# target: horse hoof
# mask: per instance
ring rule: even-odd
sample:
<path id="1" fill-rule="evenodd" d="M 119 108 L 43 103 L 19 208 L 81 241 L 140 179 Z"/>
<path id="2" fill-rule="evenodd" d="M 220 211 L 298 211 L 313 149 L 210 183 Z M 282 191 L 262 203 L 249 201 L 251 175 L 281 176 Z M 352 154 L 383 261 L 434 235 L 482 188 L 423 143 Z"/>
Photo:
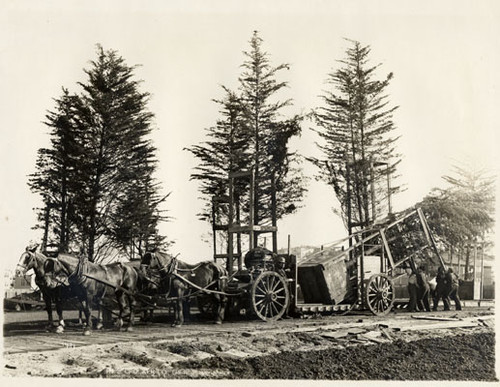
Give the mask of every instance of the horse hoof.
<path id="1" fill-rule="evenodd" d="M 222 321 L 218 320 L 217 320 L 213 322 L 215 323 L 213 324 L 221 325 L 222 323 Z"/>
<path id="2" fill-rule="evenodd" d="M 103 324 L 100 322 L 96 325 L 96 328 L 97 330 L 101 330 L 103 328 Z"/>
<path id="3" fill-rule="evenodd" d="M 130 326 L 126 328 L 127 333 L 128 332 L 132 332 L 134 329 L 134 328 Z"/>
<path id="4" fill-rule="evenodd" d="M 58 334 L 60 334 L 64 332 L 64 327 L 63 325 L 59 325 L 56 329 L 55 332 Z"/>
<path id="5" fill-rule="evenodd" d="M 89 329 L 85 329 L 83 332 L 84 337 L 85 336 L 87 336 L 91 335 L 91 331 Z"/>

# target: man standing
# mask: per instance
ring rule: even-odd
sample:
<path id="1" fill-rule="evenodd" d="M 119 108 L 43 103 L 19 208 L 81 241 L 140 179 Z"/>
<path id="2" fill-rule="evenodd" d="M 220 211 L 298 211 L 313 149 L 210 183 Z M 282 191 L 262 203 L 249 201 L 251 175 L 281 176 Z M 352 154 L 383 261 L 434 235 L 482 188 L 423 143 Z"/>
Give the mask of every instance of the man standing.
<path id="1" fill-rule="evenodd" d="M 408 285 L 409 301 L 407 311 L 411 313 L 416 312 L 417 300 L 417 277 L 416 275 L 411 268 L 407 268 L 406 270 L 408 275 Z"/>
<path id="2" fill-rule="evenodd" d="M 430 312 L 429 297 L 430 288 L 428 282 L 427 276 L 423 266 L 419 266 L 417 273 L 417 279 L 418 291 L 417 304 L 420 311 L 426 310 L 424 311 Z"/>
<path id="3" fill-rule="evenodd" d="M 458 293 L 459 285 L 459 280 L 458 276 L 454 273 L 452 268 L 450 267 L 447 272 L 446 275 L 446 285 L 448 293 L 448 298 L 454 301 L 456 309 L 457 310 L 462 310 L 461 303 Z"/>
<path id="4" fill-rule="evenodd" d="M 449 292 L 447 289 L 446 275 L 443 267 L 440 266 L 437 273 L 436 280 L 437 283 L 435 293 L 433 300 L 433 311 L 437 311 L 438 304 L 440 299 L 444 300 L 443 301 L 444 307 L 445 312 L 450 310 L 450 304 L 448 296 Z"/>

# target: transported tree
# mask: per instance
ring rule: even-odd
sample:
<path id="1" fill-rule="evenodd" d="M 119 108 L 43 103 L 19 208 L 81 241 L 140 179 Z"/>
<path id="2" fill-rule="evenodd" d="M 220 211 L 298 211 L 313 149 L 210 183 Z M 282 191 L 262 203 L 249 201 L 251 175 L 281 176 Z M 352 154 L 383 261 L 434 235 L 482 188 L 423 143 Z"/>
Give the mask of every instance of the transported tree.
<path id="1" fill-rule="evenodd" d="M 340 205 L 340 214 L 350 233 L 353 226 L 366 227 L 373 223 L 375 214 L 381 210 L 372 211 L 401 189 L 398 185 L 392 185 L 388 191 L 386 182 L 388 175 L 395 179 L 396 167 L 401 157 L 396 150 L 396 142 L 398 137 L 394 135 L 396 127 L 393 121 L 393 114 L 397 107 L 389 105 L 387 89 L 394 74 L 390 73 L 381 80 L 376 79 L 376 73 L 381 64 L 373 66 L 369 64 L 370 47 L 355 41 L 350 41 L 351 47 L 347 49 L 345 59 L 339 61 L 341 67 L 329 74 L 327 81 L 331 88 L 322 95 L 324 105 L 315 111 L 316 131 L 323 141 L 317 145 L 322 155 L 308 159 L 319 168 L 317 179 L 325 182 L 333 188 Z"/>
<path id="2" fill-rule="evenodd" d="M 221 101 L 217 101 L 222 107 L 221 112 L 222 118 L 215 127 L 208 129 L 209 140 L 188 149 L 200 162 L 190 178 L 201 181 L 200 191 L 208 203 L 214 195 L 227 195 L 228 185 L 228 172 L 253 168 L 255 173 L 254 210 L 254 223 L 271 223 L 271 206 L 275 205 L 277 219 L 295 211 L 298 207 L 305 192 L 304 180 L 299 168 L 300 157 L 289 149 L 289 139 L 300 134 L 302 117 L 297 115 L 284 120 L 281 115 L 284 108 L 291 105 L 291 100 L 279 101 L 276 96 L 288 83 L 276 81 L 277 74 L 289 67 L 286 63 L 273 68 L 269 62 L 269 55 L 262 50 L 262 40 L 255 31 L 250 41 L 250 51 L 243 52 L 246 58 L 242 66 L 243 71 L 239 78 L 240 87 L 237 93 L 224 88 L 227 97 Z M 246 206 L 249 202 L 245 196 L 245 186 L 236 186 L 235 194 Z M 203 216 L 206 220 L 210 210 L 207 205 Z"/>

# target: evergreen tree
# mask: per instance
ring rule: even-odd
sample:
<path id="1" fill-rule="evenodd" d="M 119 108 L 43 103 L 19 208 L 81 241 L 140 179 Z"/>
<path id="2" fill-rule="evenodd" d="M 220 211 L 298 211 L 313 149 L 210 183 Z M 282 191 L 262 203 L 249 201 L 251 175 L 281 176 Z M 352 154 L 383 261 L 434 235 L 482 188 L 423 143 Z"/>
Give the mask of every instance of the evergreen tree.
<path id="1" fill-rule="evenodd" d="M 211 212 L 211 197 L 227 195 L 227 181 L 229 173 L 247 168 L 251 161 L 251 155 L 248 150 L 249 136 L 246 130 L 242 112 L 244 108 L 235 92 L 223 87 L 225 94 L 224 100 L 213 100 L 220 105 L 220 111 L 221 119 L 217 120 L 216 126 L 206 130 L 209 139 L 201 145 L 195 145 L 187 149 L 201 162 L 195 168 L 195 172 L 191 174 L 191 179 L 200 181 L 200 190 L 202 198 L 206 200 L 206 205 L 199 217 L 204 220 L 210 220 Z M 240 186 L 235 195 L 243 195 Z"/>
<path id="2" fill-rule="evenodd" d="M 289 67 L 285 64 L 273 68 L 269 63 L 268 54 L 262 51 L 262 40 L 255 31 L 250 42 L 251 51 L 244 52 L 246 59 L 243 64 L 243 72 L 239 78 L 240 84 L 239 94 L 225 89 L 226 95 L 223 101 L 217 101 L 222 107 L 220 112 L 222 116 L 215 127 L 208 129 L 210 140 L 187 149 L 201 161 L 190 178 L 201 181 L 200 193 L 209 201 L 215 196 L 227 195 L 228 172 L 253 168 L 255 172 L 254 219 L 256 223 L 271 223 L 271 201 L 272 191 L 276 192 L 277 219 L 296 210 L 305 192 L 304 180 L 298 167 L 299 156 L 288 150 L 288 141 L 294 136 L 300 134 L 300 123 L 302 118 L 298 116 L 283 120 L 279 112 L 285 107 L 291 105 L 291 101 L 278 102 L 274 101 L 278 92 L 287 86 L 287 82 L 277 82 L 276 77 L 277 73 Z M 243 184 L 235 187 L 235 196 L 244 206 L 248 206 L 248 187 Z M 203 219 L 209 219 L 208 205 L 203 215 Z"/>
<path id="3" fill-rule="evenodd" d="M 44 206 L 39 211 L 39 221 L 43 224 L 36 227 L 44 229 L 43 245 L 45 249 L 49 245 L 57 246 L 59 251 L 67 252 L 69 248 L 69 241 L 78 239 L 73 223 L 73 204 L 74 194 L 78 189 L 74 184 L 78 161 L 81 156 L 82 148 L 78 140 L 79 136 L 74 107 L 75 101 L 79 98 L 69 94 L 68 89 L 63 89 L 63 94 L 61 98 L 56 100 L 56 110 L 47 114 L 45 124 L 51 128 L 51 148 L 39 148 L 36 166 L 38 171 L 31 175 L 28 183 L 32 191 L 41 194 Z"/>
<path id="4" fill-rule="evenodd" d="M 68 106 L 59 106 L 55 114 L 49 114 L 48 125 L 57 128 L 52 134 L 54 144 L 75 144 L 75 150 L 60 152 L 56 146 L 45 155 L 41 154 L 38 166 L 38 182 L 31 188 L 52 197 L 55 192 L 69 192 L 61 198 L 60 218 L 66 220 L 71 213 L 71 226 L 80 234 L 80 249 L 85 249 L 91 261 L 99 260 L 110 248 L 119 248 L 123 251 L 133 251 L 132 244 L 136 247 L 150 247 L 151 243 L 161 243 L 156 226 L 163 218 L 159 206 L 166 197 L 159 194 L 159 185 L 153 177 L 157 162 L 155 155 L 156 149 L 148 137 L 152 130 L 153 114 L 147 110 L 149 94 L 139 91 L 139 82 L 133 79 L 134 67 L 127 66 L 123 58 L 114 51 L 105 51 L 98 45 L 97 60 L 91 62 L 90 69 L 84 70 L 88 77 L 87 81 L 78 83 L 84 89 L 80 95 L 64 98 Z M 50 183 L 51 169 L 72 172 L 69 179 L 61 173 L 59 179 Z M 60 160 L 51 156 L 54 152 L 68 155 L 71 162 L 68 170 L 66 160 Z M 60 239 L 67 242 L 67 236 L 60 232 Z M 71 207 L 66 205 L 71 198 Z M 65 212 L 65 207 L 72 210 Z"/>
<path id="5" fill-rule="evenodd" d="M 339 61 L 342 67 L 328 75 L 328 83 L 333 87 L 322 96 L 325 105 L 316 110 L 315 116 L 318 129 L 315 130 L 324 141 L 318 147 L 322 153 L 322 157 L 308 159 L 320 169 L 318 178 L 333 187 L 341 209 L 340 213 L 347 226 L 349 214 L 353 225 L 365 227 L 373 222 L 370 212 L 373 205 L 378 205 L 383 198 L 376 199 L 377 203 L 372 203 L 371 188 L 385 181 L 387 174 L 394 175 L 399 158 L 395 147 L 397 138 L 393 136 L 394 126 L 392 116 L 397 107 L 390 107 L 385 92 L 394 74 L 390 73 L 381 81 L 374 79 L 376 71 L 380 65 L 369 66 L 370 46 L 363 46 L 354 40 L 346 53 L 346 59 Z M 385 163 L 386 168 L 371 168 L 372 161 L 375 165 Z M 401 188 L 395 185 L 391 189 L 391 194 L 398 192 Z"/>
<path id="6" fill-rule="evenodd" d="M 494 227 L 495 179 L 482 170 L 477 170 L 461 167 L 453 166 L 453 174 L 442 177 L 448 184 L 448 188 L 434 188 L 418 205 L 423 209 L 431 229 L 440 239 L 453 246 L 460 247 L 474 241 L 487 242 L 488 236 Z"/>
<path id="7" fill-rule="evenodd" d="M 243 64 L 243 72 L 239 78 L 244 117 L 246 127 L 251 137 L 248 146 L 253 156 L 252 166 L 255 172 L 254 203 L 254 219 L 256 223 L 270 221 L 271 192 L 274 184 L 277 194 L 276 201 L 277 219 L 296 210 L 305 192 L 304 179 L 298 167 L 299 161 L 299 156 L 288 149 L 288 141 L 294 136 L 299 135 L 301 130 L 300 125 L 302 117 L 295 116 L 287 120 L 281 119 L 281 112 L 283 108 L 291 105 L 291 100 L 276 101 L 276 94 L 288 85 L 287 82 L 277 82 L 276 75 L 281 71 L 289 68 L 289 64 L 282 64 L 273 68 L 269 62 L 269 55 L 262 50 L 262 41 L 256 30 L 250 41 L 250 51 L 243 52 L 246 58 Z"/>

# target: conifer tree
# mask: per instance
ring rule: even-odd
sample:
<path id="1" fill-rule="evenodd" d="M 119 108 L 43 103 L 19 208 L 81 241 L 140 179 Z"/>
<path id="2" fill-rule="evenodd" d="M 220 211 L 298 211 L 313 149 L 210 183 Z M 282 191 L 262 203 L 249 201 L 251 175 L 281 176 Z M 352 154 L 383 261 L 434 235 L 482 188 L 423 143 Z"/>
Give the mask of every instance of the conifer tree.
<path id="1" fill-rule="evenodd" d="M 300 124 L 302 117 L 296 116 L 284 120 L 281 115 L 283 108 L 291 105 L 291 100 L 277 101 L 277 93 L 287 86 L 287 82 L 277 82 L 276 77 L 282 70 L 289 69 L 286 63 L 273 68 L 269 62 L 269 55 L 262 50 L 262 40 L 255 31 L 250 41 L 250 50 L 244 52 L 245 60 L 242 66 L 243 72 L 239 78 L 240 86 L 238 92 L 233 92 L 224 87 L 226 95 L 223 101 L 217 101 L 222 107 L 220 112 L 222 117 L 213 128 L 208 129 L 209 140 L 188 149 L 200 161 L 191 178 L 201 181 L 200 193 L 209 202 L 214 195 L 219 196 L 227 194 L 228 172 L 253 168 L 255 172 L 254 211 L 254 219 L 256 223 L 271 223 L 271 192 L 276 192 L 277 219 L 296 210 L 305 192 L 304 179 L 298 167 L 300 160 L 299 156 L 289 150 L 288 143 L 292 137 L 300 134 Z M 248 204 L 247 199 L 243 198 L 247 193 L 248 186 L 235 186 L 235 196 L 242 200 L 243 205 Z M 209 219 L 208 206 L 202 218 Z"/>
<path id="2" fill-rule="evenodd" d="M 384 197 L 376 199 L 377 203 L 372 202 L 371 188 L 377 183 L 381 184 L 389 174 L 396 178 L 395 173 L 399 158 L 395 148 L 397 139 L 394 135 L 395 126 L 393 120 L 393 113 L 398 106 L 390 107 L 386 91 L 393 76 L 391 72 L 382 80 L 375 80 L 376 72 L 381 65 L 370 66 L 369 62 L 370 46 L 362 46 L 359 42 L 352 41 L 352 46 L 346 51 L 346 59 L 340 60 L 341 67 L 328 75 L 328 83 L 332 87 L 322 95 L 324 105 L 314 113 L 318 127 L 316 131 L 323 141 L 318 147 L 322 153 L 322 157 L 308 159 L 319 168 L 318 179 L 324 181 L 333 188 L 341 208 L 340 214 L 347 226 L 356 225 L 362 227 L 368 226 L 374 221 L 370 213 L 373 206 L 387 197 L 387 189 Z M 379 164 L 385 163 L 383 168 L 371 168 L 372 163 Z M 398 192 L 401 187 L 393 185 L 390 194 Z M 351 224 L 347 224 L 350 218 Z"/>
<path id="3" fill-rule="evenodd" d="M 150 247 L 151 243 L 161 242 L 156 225 L 164 218 L 159 207 L 166 197 L 159 194 L 160 186 L 153 176 L 157 162 L 155 155 L 156 149 L 148 137 L 152 130 L 153 114 L 147 110 L 149 94 L 139 90 L 140 82 L 133 79 L 135 67 L 127 66 L 123 58 L 114 50 L 105 51 L 98 45 L 96 60 L 91 62 L 90 68 L 85 70 L 87 81 L 78 83 L 84 91 L 80 94 L 65 99 L 69 106 L 59 107 L 55 114 L 49 114 L 49 125 L 59 129 L 52 133 L 54 143 L 66 143 L 65 136 L 69 138 L 69 144 L 76 144 L 76 150 L 69 152 L 71 163 L 71 178 L 55 180 L 55 187 L 49 187 L 50 177 L 46 170 L 67 170 L 66 161 L 42 155 L 35 175 L 39 174 L 36 190 L 50 196 L 55 192 L 63 190 L 64 182 L 70 182 L 67 198 L 71 198 L 71 224 L 80 237 L 80 248 L 86 250 L 90 261 L 100 260 L 109 248 L 119 248 L 124 252 L 133 252 L 132 243 L 137 247 Z M 60 206 L 60 219 L 65 218 L 64 211 L 65 206 Z M 49 156 L 58 150 L 56 146 L 48 152 Z M 61 241 L 68 237 L 61 234 Z M 46 164 L 48 168 L 43 169 L 42 164 Z M 65 203 L 62 195 L 60 202 Z"/>

